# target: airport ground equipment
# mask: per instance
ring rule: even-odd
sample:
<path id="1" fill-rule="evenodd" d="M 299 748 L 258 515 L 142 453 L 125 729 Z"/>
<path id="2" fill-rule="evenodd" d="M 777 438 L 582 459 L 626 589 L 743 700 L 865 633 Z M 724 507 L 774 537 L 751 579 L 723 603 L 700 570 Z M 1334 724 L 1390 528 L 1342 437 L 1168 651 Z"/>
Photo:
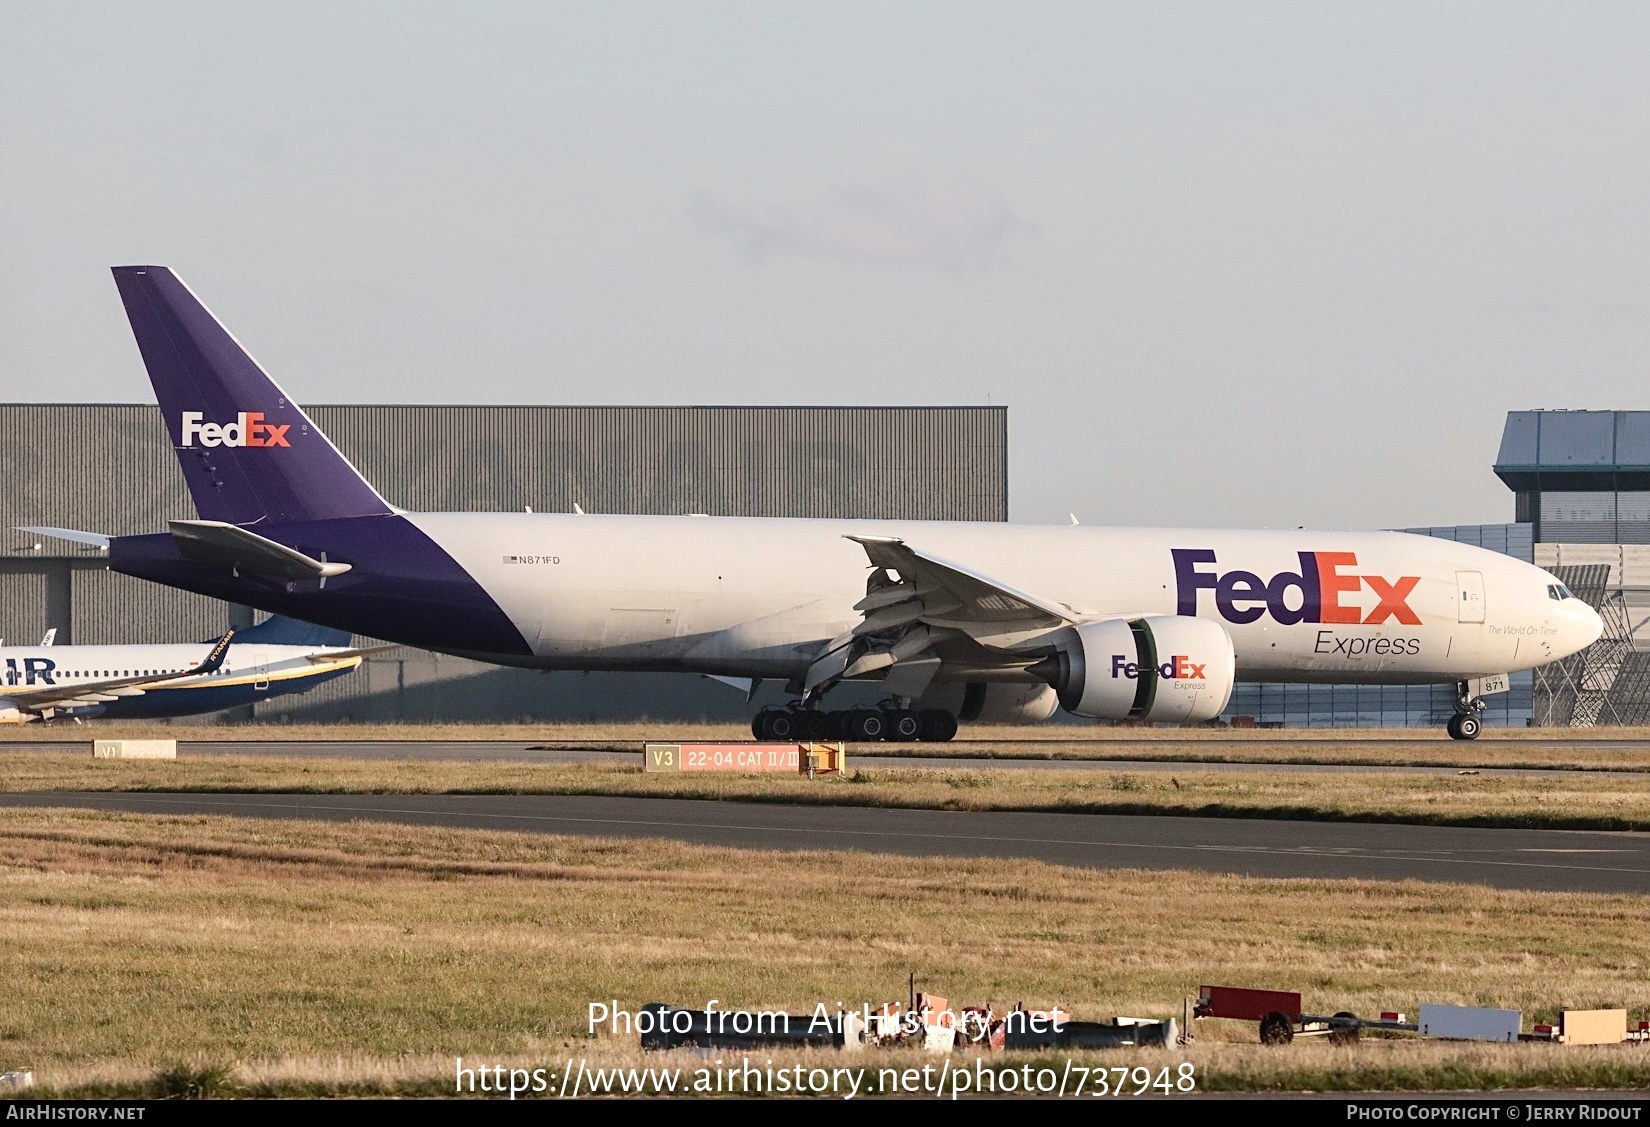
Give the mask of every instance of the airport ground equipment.
<path id="1" fill-rule="evenodd" d="M 779 1047 L 831 1047 L 854 1050 L 864 1047 L 864 1018 L 858 1011 L 847 1011 L 824 1022 L 815 1021 L 813 1014 L 789 1014 L 783 1011 L 732 1011 L 677 1008 L 664 1003 L 649 1003 L 635 1014 L 640 1032 L 640 1047 L 644 1050 L 664 1050 L 685 1047 L 734 1050 Z"/>
<path id="2" fill-rule="evenodd" d="M 1027 1011 L 1017 1010 L 1006 1014 L 1003 1049 L 1018 1049 L 1055 1047 L 1066 1048 L 1171 1047 L 1179 1043 L 1179 1027 L 1174 1018 L 1156 1019 L 1116 1017 L 1110 1022 L 1085 1022 L 1069 1020 L 1035 1022 Z"/>
<path id="3" fill-rule="evenodd" d="M 158 759 L 175 760 L 177 756 L 177 743 L 175 739 L 101 739 L 93 741 L 93 756 L 99 759 Z"/>
<path id="4" fill-rule="evenodd" d="M 1258 1022 L 1260 1042 L 1264 1044 L 1288 1044 L 1298 1037 L 1326 1037 L 1333 1043 L 1349 1043 L 1357 1040 L 1362 1029 L 1373 1028 L 1415 1031 L 1414 1027 L 1383 1019 L 1372 1022 L 1345 1011 L 1330 1015 L 1311 1015 L 1302 1012 L 1302 995 L 1296 992 L 1205 985 L 1199 987 L 1199 997 L 1192 1010 L 1192 1018 L 1218 1018 Z"/>
<path id="5" fill-rule="evenodd" d="M 973 1031 L 984 1043 L 979 1047 L 1001 1048 L 1001 1024 L 995 1021 L 989 1007 L 964 1009 L 960 1015 L 952 1009 L 947 998 L 914 991 L 914 975 L 909 1005 L 903 1009 L 899 1003 L 886 1003 L 871 1014 L 864 1035 L 867 1043 L 885 1047 L 913 1045 L 926 1052 L 947 1054 L 961 1047 L 969 1047 L 968 1034 Z"/>
<path id="6" fill-rule="evenodd" d="M 1536 1024 L 1531 1035 L 1521 1035 L 1521 1039 L 1534 1040 L 1547 1040 L 1568 1045 L 1610 1045 L 1628 1042 L 1643 1043 L 1650 1040 L 1650 1022 L 1638 1022 L 1635 1028 L 1629 1029 L 1628 1011 L 1624 1009 L 1605 1010 L 1564 1010 L 1557 1024 Z"/>
<path id="7" fill-rule="evenodd" d="M 1519 1041 L 1523 1017 L 1519 1011 L 1480 1007 L 1470 1007 L 1424 1003 L 1419 1006 L 1417 1018 L 1417 1031 L 1424 1036 L 1461 1040 L 1471 1040 L 1509 1043 Z"/>
<path id="8" fill-rule="evenodd" d="M 801 773 L 811 778 L 817 775 L 841 773 L 846 763 L 845 747 L 839 743 L 673 743 L 649 742 L 644 745 L 644 772 L 649 773 Z"/>
<path id="9" fill-rule="evenodd" d="M 1364 1030 L 1409 1033 L 1436 1039 L 1514 1043 L 1520 1041 L 1550 1041 L 1578 1045 L 1601 1045 L 1628 1042 L 1650 1043 L 1650 1020 L 1629 1029 L 1627 1010 L 1565 1010 L 1558 1025 L 1537 1024 L 1529 1034 L 1522 1031 L 1522 1012 L 1515 1010 L 1427 1003 L 1421 1004 L 1414 1022 L 1406 1022 L 1403 1013 L 1386 1011 L 1377 1019 L 1361 1018 L 1347 1010 L 1330 1015 L 1303 1014 L 1301 994 L 1294 992 L 1202 985 L 1190 1018 L 1218 1018 L 1257 1022 L 1262 1044 L 1287 1044 L 1297 1037 L 1324 1036 L 1334 1043 L 1355 1043 Z"/>

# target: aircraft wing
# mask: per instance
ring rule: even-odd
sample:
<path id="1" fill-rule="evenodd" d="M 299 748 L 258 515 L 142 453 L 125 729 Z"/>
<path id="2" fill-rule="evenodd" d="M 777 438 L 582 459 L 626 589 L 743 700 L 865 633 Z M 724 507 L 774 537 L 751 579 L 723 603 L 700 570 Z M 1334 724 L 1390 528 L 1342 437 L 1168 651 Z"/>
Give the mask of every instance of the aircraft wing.
<path id="1" fill-rule="evenodd" d="M 898 695 L 915 696 L 937 672 L 941 659 L 936 651 L 964 649 L 968 664 L 1024 666 L 1035 658 L 1012 652 L 1013 645 L 1083 619 L 1069 607 L 1029 594 L 968 568 L 916 549 L 898 537 L 849 535 L 865 552 L 875 571 L 866 596 L 854 606 L 863 616 L 848 634 L 834 640 L 815 661 L 804 678 L 805 691 L 895 666 L 911 672 L 908 678 L 889 671 L 884 683 L 916 690 Z"/>
<path id="2" fill-rule="evenodd" d="M 399 645 L 387 644 L 385 645 L 350 649 L 322 650 L 305 655 L 306 659 L 312 663 L 321 664 L 400 649 Z"/>
<path id="3" fill-rule="evenodd" d="M 0 699 L 24 712 L 41 713 L 107 702 L 123 697 L 143 695 L 143 686 L 183 679 L 211 673 L 221 667 L 235 631 L 231 629 L 214 642 L 206 657 L 194 667 L 182 672 L 110 679 L 99 681 L 16 689 L 0 686 Z"/>
<path id="4" fill-rule="evenodd" d="M 1079 620 L 1071 609 L 1033 596 L 964 567 L 916 550 L 897 537 L 847 536 L 864 547 L 872 565 L 899 575 L 896 582 L 867 594 L 855 607 L 865 615 L 855 634 L 873 633 L 909 622 L 920 621 L 936 627 L 959 629 L 975 637 L 1048 630 Z"/>

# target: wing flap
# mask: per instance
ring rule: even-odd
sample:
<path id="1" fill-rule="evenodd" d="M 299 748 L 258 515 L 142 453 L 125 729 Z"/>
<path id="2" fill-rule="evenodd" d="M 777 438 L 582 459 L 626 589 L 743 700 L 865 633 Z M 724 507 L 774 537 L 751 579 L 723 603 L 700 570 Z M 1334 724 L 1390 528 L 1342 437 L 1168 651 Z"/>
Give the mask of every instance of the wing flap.
<path id="1" fill-rule="evenodd" d="M 876 572 L 866 595 L 854 605 L 862 617 L 845 638 L 836 640 L 809 668 L 803 682 L 809 695 L 840 680 L 881 676 L 905 697 L 931 681 L 942 663 L 936 652 L 972 642 L 973 660 L 1009 668 L 1026 666 L 1034 657 L 1011 647 L 1082 619 L 1072 608 L 1030 595 L 980 573 L 916 549 L 897 537 L 848 535 L 848 539 L 861 545 Z M 909 677 L 895 672 L 911 666 Z"/>
<path id="2" fill-rule="evenodd" d="M 918 601 L 921 609 L 912 620 L 932 621 L 973 634 L 971 627 L 990 627 L 980 632 L 999 635 L 1015 630 L 1051 629 L 1078 621 L 1078 616 L 1069 608 L 1033 596 L 962 566 L 916 550 L 900 538 L 847 536 L 863 546 L 872 564 L 898 574 L 898 585 L 871 593 L 860 604 L 875 603 L 866 609 L 867 622 L 890 606 L 903 606 L 905 601 L 894 597 L 892 591 L 905 590 L 905 599 Z"/>

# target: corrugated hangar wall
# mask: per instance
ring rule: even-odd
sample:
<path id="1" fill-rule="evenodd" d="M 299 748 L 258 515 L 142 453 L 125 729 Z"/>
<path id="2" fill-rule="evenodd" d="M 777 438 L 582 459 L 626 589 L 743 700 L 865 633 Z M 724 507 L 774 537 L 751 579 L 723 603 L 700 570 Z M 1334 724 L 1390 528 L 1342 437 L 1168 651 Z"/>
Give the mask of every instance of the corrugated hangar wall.
<path id="1" fill-rule="evenodd" d="M 597 406 L 311 406 L 311 417 L 392 503 L 414 510 L 571 511 L 576 503 L 588 512 L 978 520 L 1007 520 L 1007 410 L 999 407 L 603 407 Z M 194 515 L 167 434 L 153 405 L 0 405 L 0 472 L 6 473 L 5 530 L 9 549 L 0 565 L 0 637 L 32 643 L 47 626 L 58 626 L 60 642 L 192 641 L 220 633 L 231 614 L 221 603 L 106 572 L 97 553 L 11 530 L 15 525 L 50 525 L 124 534 L 163 530 L 167 519 Z M 303 696 L 270 702 L 270 711 L 295 719 L 600 718 L 634 715 L 738 718 L 750 710 L 735 692 L 690 676 L 541 674 L 401 650 Z"/>

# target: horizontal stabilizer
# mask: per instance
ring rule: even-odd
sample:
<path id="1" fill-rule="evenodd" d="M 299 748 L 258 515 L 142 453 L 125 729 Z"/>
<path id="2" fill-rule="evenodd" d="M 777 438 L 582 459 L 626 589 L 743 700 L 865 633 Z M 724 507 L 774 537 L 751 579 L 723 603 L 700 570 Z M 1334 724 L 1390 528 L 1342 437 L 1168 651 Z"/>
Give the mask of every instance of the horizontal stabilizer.
<path id="1" fill-rule="evenodd" d="M 291 580 L 321 580 L 348 572 L 352 565 L 314 559 L 298 551 L 234 525 L 215 521 L 174 520 L 169 522 L 173 538 L 183 555 L 198 562 L 219 565 L 240 573 Z"/>
<path id="2" fill-rule="evenodd" d="M 63 528 L 44 526 L 17 526 L 17 530 L 88 545 L 107 550 L 109 545 L 110 537 L 103 534 Z"/>

